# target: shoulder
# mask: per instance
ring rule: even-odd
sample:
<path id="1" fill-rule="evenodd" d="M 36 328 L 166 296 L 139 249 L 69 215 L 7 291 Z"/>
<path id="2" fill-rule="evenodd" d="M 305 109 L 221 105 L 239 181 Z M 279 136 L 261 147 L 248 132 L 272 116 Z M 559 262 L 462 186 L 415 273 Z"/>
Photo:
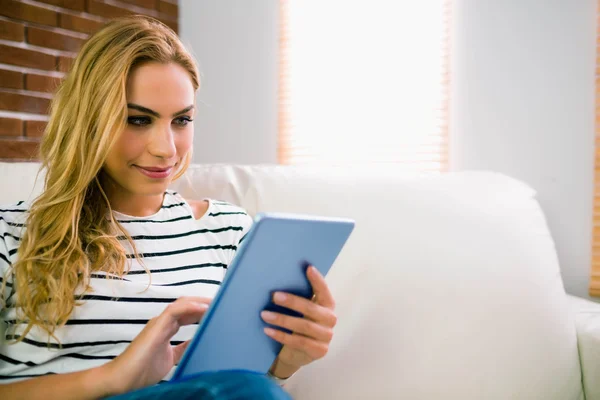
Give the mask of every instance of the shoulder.
<path id="1" fill-rule="evenodd" d="M 211 217 L 243 222 L 247 223 L 248 221 L 252 222 L 252 218 L 246 210 L 241 207 L 225 201 L 219 200 L 210 200 L 212 206 L 209 213 Z"/>
<path id="2" fill-rule="evenodd" d="M 0 276 L 3 276 L 3 271 L 11 265 L 16 255 L 16 250 L 19 246 L 20 242 L 25 226 L 28 213 L 28 205 L 22 201 L 15 204 L 5 205 L 0 205 Z"/>
<path id="3" fill-rule="evenodd" d="M 241 243 L 252 226 L 253 222 L 253 218 L 251 216 L 244 208 L 222 200 L 211 200 L 207 216 L 212 222 L 213 226 L 218 226 L 222 229 L 230 229 L 235 232 L 234 242 L 237 247 Z"/>
<path id="4" fill-rule="evenodd" d="M 226 226 L 240 228 L 244 233 L 252 226 L 253 219 L 245 209 L 237 205 L 225 201 L 213 199 L 206 199 L 204 200 L 186 200 L 192 209 L 195 217 L 197 220 L 201 218 L 208 226 L 217 226 L 222 227 Z"/>
<path id="5" fill-rule="evenodd" d="M 206 216 L 214 218 L 221 217 L 221 219 L 244 221 L 251 219 L 247 211 L 240 207 L 230 203 L 218 200 L 205 199 L 203 200 L 186 200 L 193 212 L 194 219 L 198 220 Z"/>
<path id="6" fill-rule="evenodd" d="M 222 216 L 239 215 L 248 215 L 247 211 L 241 207 L 232 203 L 220 200 L 211 199 L 210 201 L 212 206 L 211 214 L 214 216 L 219 216 L 224 215 Z"/>
<path id="7" fill-rule="evenodd" d="M 9 233 L 16 231 L 20 231 L 24 228 L 28 213 L 30 207 L 24 202 L 21 201 L 15 204 L 5 205 L 0 205 L 0 234 Z"/>

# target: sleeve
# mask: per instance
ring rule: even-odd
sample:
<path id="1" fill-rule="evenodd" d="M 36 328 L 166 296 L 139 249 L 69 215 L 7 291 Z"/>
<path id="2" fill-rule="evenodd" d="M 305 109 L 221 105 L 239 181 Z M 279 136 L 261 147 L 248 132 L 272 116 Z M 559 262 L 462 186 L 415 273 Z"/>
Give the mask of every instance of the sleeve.
<path id="1" fill-rule="evenodd" d="M 12 274 L 11 269 L 16 257 L 16 253 L 19 246 L 26 218 L 26 206 L 20 201 L 18 204 L 9 206 L 8 210 L 4 209 L 0 210 L 0 289 L 6 283 L 5 290 L 0 292 L 0 339 L 4 339 L 7 326 L 5 320 L 6 305 L 13 305 L 15 292 L 12 283 Z"/>
<path id="2" fill-rule="evenodd" d="M 4 232 L 3 228 L 4 222 L 0 220 L 0 291 L 4 284 L 4 280 L 8 274 L 8 270 L 10 266 L 8 256 L 8 251 L 4 237 Z M 0 316 L 4 314 L 5 309 L 8 299 L 12 293 L 12 287 L 7 286 L 6 289 L 0 292 Z M 4 317 L 0 317 L 0 339 L 4 338 L 6 333 L 7 327 L 6 323 L 4 321 Z"/>
<path id="3" fill-rule="evenodd" d="M 18 204 L 9 206 L 5 209 L 1 207 L 0 212 L 0 289 L 7 280 L 6 289 L 0 293 L 0 312 L 2 312 L 6 302 L 10 300 L 14 293 L 14 289 L 12 283 L 12 273 L 11 271 L 12 265 L 16 260 L 16 255 L 27 219 L 27 205 L 20 201 Z"/>
<path id="4" fill-rule="evenodd" d="M 239 239 L 237 243 L 238 248 L 244 240 L 247 234 L 250 230 L 252 226 L 253 222 L 253 219 L 247 214 L 241 216 L 240 226 L 242 226 L 242 231 L 240 232 Z"/>
<path id="5" fill-rule="evenodd" d="M 229 254 L 231 254 L 228 264 L 231 264 L 236 254 L 238 249 L 243 242 L 247 234 L 250 230 L 252 226 L 253 220 L 251 216 L 241 209 L 239 209 L 245 213 L 235 215 L 238 217 L 235 225 L 241 227 L 242 229 L 236 232 L 236 234 L 233 239 L 233 251 Z"/>
<path id="6" fill-rule="evenodd" d="M 6 243 L 6 238 L 9 234 L 8 227 L 1 214 L 0 215 L 0 290 L 4 284 L 4 280 L 8 278 L 9 271 L 11 266 L 8 247 Z M 6 290 L 1 292 L 2 296 L 2 300 L 0 303 L 0 312 L 4 309 L 4 305 L 11 294 L 12 288 L 10 284 L 6 286 Z"/>

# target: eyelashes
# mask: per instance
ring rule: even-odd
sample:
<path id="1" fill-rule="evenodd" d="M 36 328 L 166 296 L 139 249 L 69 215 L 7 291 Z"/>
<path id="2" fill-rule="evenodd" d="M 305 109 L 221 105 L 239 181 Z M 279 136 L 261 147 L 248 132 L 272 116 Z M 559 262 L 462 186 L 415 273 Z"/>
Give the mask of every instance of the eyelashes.
<path id="1" fill-rule="evenodd" d="M 131 117 L 128 117 L 127 120 L 128 124 L 130 125 L 142 127 L 142 126 L 146 126 L 151 124 L 151 120 L 149 117 L 139 116 L 135 116 Z"/>
<path id="2" fill-rule="evenodd" d="M 152 118 L 147 116 L 129 116 L 127 119 L 127 124 L 138 127 L 145 127 L 151 125 L 152 121 Z M 181 116 L 174 119 L 172 123 L 179 127 L 185 127 L 188 123 L 193 122 L 192 118 L 188 116 Z"/>
<path id="3" fill-rule="evenodd" d="M 190 117 L 186 116 L 180 116 L 182 117 L 177 117 L 177 118 L 173 120 L 173 122 L 180 126 L 185 126 L 189 123 L 193 121 L 194 120 Z"/>

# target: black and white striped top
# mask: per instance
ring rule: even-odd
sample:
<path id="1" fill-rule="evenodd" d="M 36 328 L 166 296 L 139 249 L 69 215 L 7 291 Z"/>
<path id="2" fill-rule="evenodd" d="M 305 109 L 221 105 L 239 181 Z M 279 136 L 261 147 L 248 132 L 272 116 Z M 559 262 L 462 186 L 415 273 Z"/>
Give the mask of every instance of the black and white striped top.
<path id="1" fill-rule="evenodd" d="M 117 213 L 118 219 L 132 237 L 150 275 L 131 254 L 129 243 L 122 237 L 121 242 L 129 255 L 132 267 L 122 280 L 106 279 L 106 273 L 96 273 L 91 278 L 92 291 L 74 293 L 83 300 L 83 304 L 76 307 L 66 326 L 57 330 L 56 334 L 61 344 L 51 341 L 48 348 L 48 335 L 34 328 L 23 341 L 16 344 L 9 343 L 11 337 L 6 328 L 15 320 L 14 296 L 8 276 L 9 289 L 5 295 L 7 307 L 0 310 L 0 384 L 42 375 L 77 371 L 101 365 L 119 355 L 143 328 L 149 319 L 160 314 L 169 303 L 182 296 L 195 296 L 214 297 L 242 238 L 252 224 L 252 220 L 244 210 L 228 203 L 211 200 L 206 214 L 196 221 L 188 203 L 176 192 L 169 191 L 165 193 L 163 205 L 159 213 L 146 217 L 133 217 Z M 7 269 L 14 261 L 25 224 L 27 205 L 21 202 L 14 206 L 0 207 L 0 279 L 5 279 Z M 190 339 L 195 331 L 196 325 L 183 327 L 173 339 L 174 344 Z"/>

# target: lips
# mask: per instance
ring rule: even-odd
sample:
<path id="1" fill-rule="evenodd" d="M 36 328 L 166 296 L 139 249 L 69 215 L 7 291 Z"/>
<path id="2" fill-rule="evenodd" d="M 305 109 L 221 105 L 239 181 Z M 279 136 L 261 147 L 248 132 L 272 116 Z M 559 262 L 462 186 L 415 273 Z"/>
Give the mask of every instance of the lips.
<path id="1" fill-rule="evenodd" d="M 146 166 L 142 166 L 134 165 L 134 167 L 144 175 L 150 178 L 155 179 L 163 179 L 169 177 L 173 169 L 173 166 L 162 167 Z"/>
<path id="2" fill-rule="evenodd" d="M 137 167 L 152 172 L 164 172 L 171 169 L 173 167 L 149 167 L 139 166 Z"/>

